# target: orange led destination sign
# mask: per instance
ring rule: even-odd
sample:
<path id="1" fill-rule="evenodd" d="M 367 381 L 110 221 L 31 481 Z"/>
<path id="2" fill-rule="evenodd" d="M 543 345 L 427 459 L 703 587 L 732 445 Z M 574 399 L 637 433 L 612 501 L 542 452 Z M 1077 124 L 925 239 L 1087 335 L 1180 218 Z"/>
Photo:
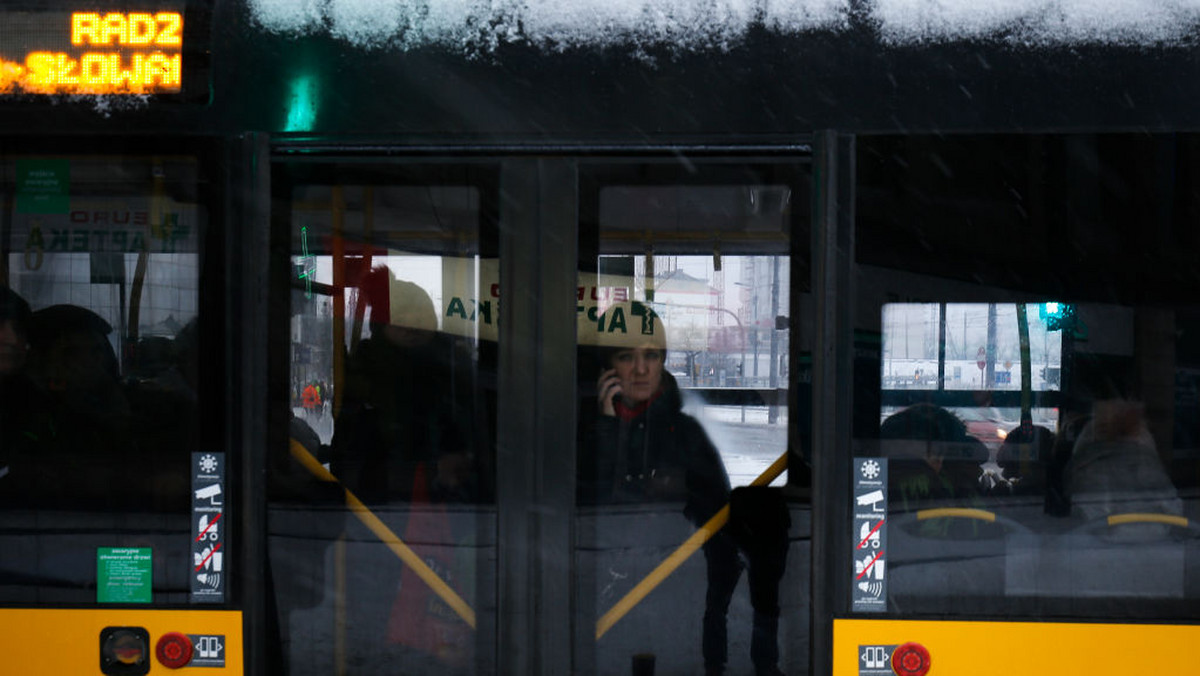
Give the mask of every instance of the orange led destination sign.
<path id="1" fill-rule="evenodd" d="M 135 95 L 182 92 L 183 13 L 170 11 L 108 12 L 30 12 L 6 13 L 0 32 L 0 95 L 25 94 Z"/>

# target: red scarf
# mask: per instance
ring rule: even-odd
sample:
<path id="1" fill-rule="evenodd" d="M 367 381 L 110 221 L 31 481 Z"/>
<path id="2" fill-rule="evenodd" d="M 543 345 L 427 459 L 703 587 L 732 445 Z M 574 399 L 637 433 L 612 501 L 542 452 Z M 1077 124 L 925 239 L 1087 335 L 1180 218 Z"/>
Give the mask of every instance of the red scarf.
<path id="1" fill-rule="evenodd" d="M 634 420 L 647 410 L 654 401 L 662 395 L 664 390 L 660 387 L 650 398 L 631 408 L 627 407 L 620 398 L 614 402 L 614 411 L 618 417 L 627 422 Z"/>

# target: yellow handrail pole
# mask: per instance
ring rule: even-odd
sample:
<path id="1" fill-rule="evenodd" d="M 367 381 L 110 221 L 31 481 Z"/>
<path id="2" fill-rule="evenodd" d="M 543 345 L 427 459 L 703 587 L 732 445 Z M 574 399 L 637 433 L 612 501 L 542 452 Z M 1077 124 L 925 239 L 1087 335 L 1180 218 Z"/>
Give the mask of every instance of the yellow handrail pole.
<path id="1" fill-rule="evenodd" d="M 731 507 L 727 504 L 712 517 L 622 598 L 598 620 L 595 639 L 599 640 L 609 629 L 660 584 L 727 523 Z M 768 485 L 787 468 L 787 455 L 786 451 L 749 485 L 754 486 Z"/>
<path id="2" fill-rule="evenodd" d="M 709 539 L 727 523 L 729 515 L 729 505 L 725 505 L 707 522 L 643 579 L 598 620 L 596 630 L 596 639 L 599 640 L 611 627 L 640 602 L 691 556 Z"/>
<path id="3" fill-rule="evenodd" d="M 751 482 L 750 486 L 763 486 L 768 485 L 777 478 L 786 470 L 788 462 L 788 455 L 786 451 L 778 458 L 762 473 L 756 479 Z"/>
<path id="4" fill-rule="evenodd" d="M 476 623 L 476 617 L 472 608 L 447 584 L 405 543 L 396 535 L 348 489 L 343 488 L 347 505 L 358 519 L 386 545 L 474 630 Z M 290 443 L 290 451 L 292 456 L 317 478 L 324 481 L 337 482 L 336 478 L 296 440 L 292 439 Z"/>

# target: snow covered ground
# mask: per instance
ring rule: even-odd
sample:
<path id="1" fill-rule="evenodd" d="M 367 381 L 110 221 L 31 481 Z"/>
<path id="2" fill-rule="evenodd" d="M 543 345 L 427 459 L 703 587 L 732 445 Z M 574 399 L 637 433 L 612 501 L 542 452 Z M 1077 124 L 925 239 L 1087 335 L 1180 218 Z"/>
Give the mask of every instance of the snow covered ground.
<path id="1" fill-rule="evenodd" d="M 725 464 L 732 486 L 748 485 L 773 463 L 787 449 L 787 413 L 782 408 L 776 422 L 772 424 L 768 420 L 769 415 L 767 407 L 715 406 L 703 406 L 687 411 L 699 420 L 718 449 Z M 784 485 L 787 476 L 785 472 L 771 484 Z"/>

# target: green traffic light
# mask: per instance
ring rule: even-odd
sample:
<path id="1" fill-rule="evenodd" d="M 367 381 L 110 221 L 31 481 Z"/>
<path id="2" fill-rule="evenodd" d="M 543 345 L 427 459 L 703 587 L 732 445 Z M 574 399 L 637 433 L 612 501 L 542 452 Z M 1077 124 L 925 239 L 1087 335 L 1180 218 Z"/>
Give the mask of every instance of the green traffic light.
<path id="1" fill-rule="evenodd" d="M 1046 302 L 1039 305 L 1039 318 L 1043 321 L 1048 331 L 1056 331 L 1061 330 L 1070 324 L 1075 314 L 1075 307 L 1069 304 L 1057 302 Z"/>

